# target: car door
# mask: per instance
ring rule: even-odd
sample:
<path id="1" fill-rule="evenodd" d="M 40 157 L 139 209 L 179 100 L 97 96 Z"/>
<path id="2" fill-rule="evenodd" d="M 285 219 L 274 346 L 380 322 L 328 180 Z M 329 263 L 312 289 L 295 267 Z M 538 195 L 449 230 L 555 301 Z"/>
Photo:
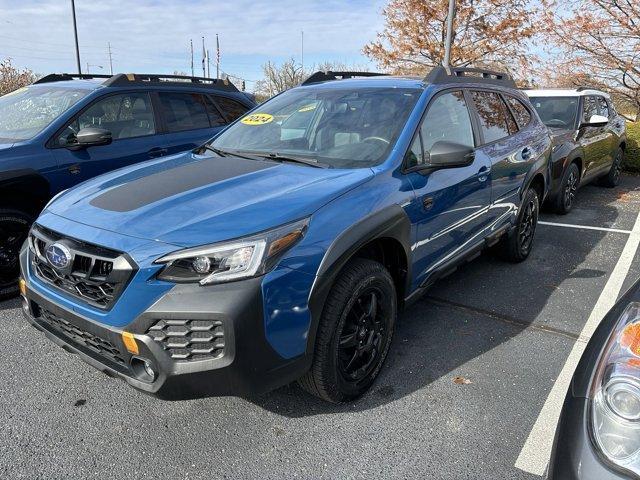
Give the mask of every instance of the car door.
<path id="1" fill-rule="evenodd" d="M 491 175 L 491 207 L 488 213 L 488 222 L 498 225 L 504 220 L 508 219 L 516 211 L 519 204 L 519 192 L 526 176 L 537 157 L 534 146 L 530 143 L 527 134 L 518 135 L 519 128 L 513 116 L 502 95 L 496 91 L 484 90 L 472 90 L 470 95 L 474 109 L 474 114 L 479 126 L 481 141 L 481 146 L 477 148 L 476 155 L 490 165 Z"/>
<path id="2" fill-rule="evenodd" d="M 599 115 L 599 102 L 596 96 L 592 95 L 588 95 L 583 98 L 581 120 L 581 125 L 579 128 L 578 137 L 584 152 L 585 169 L 584 178 L 591 178 L 603 172 L 607 165 L 607 159 L 609 152 L 610 133 L 608 133 L 606 127 L 600 127 L 583 125 L 594 115 Z"/>
<path id="3" fill-rule="evenodd" d="M 416 281 L 420 284 L 435 270 L 471 247 L 479 240 L 486 225 L 486 213 L 491 197 L 490 165 L 486 157 L 471 154 L 473 160 L 469 165 L 452 168 L 429 169 L 429 154 L 437 142 L 451 142 L 466 146 L 473 151 L 477 143 L 465 95 L 461 89 L 445 91 L 437 95 L 430 103 L 405 159 L 404 168 L 416 195 L 409 211 L 415 226 L 416 240 L 414 247 L 414 258 Z"/>
<path id="4" fill-rule="evenodd" d="M 609 123 L 603 127 L 603 135 L 606 136 L 606 152 L 603 152 L 602 167 L 605 170 L 609 170 L 614 160 L 619 138 L 617 132 L 620 129 L 615 126 L 613 119 L 614 115 L 612 109 L 610 109 L 608 102 L 603 96 L 597 96 L 598 107 L 599 115 L 600 115 L 609 119 Z"/>
<path id="5" fill-rule="evenodd" d="M 227 121 L 213 101 L 206 94 L 195 92 L 161 91 L 158 95 L 161 113 L 167 133 L 164 136 L 164 145 L 168 154 L 172 154 L 193 149 L 201 145 L 211 138 L 226 125 Z"/>
<path id="6" fill-rule="evenodd" d="M 157 135 L 156 118 L 149 93 L 139 91 L 113 94 L 102 97 L 90 104 L 77 115 L 62 129 L 58 132 L 52 140 L 53 151 L 58 165 L 57 175 L 64 189 L 80 182 L 106 172 L 129 165 L 154 158 L 163 154 L 161 137 Z M 112 142 L 107 145 L 91 146 L 84 148 L 78 148 L 75 141 L 76 134 L 82 129 L 90 127 L 104 128 L 112 134 Z"/>

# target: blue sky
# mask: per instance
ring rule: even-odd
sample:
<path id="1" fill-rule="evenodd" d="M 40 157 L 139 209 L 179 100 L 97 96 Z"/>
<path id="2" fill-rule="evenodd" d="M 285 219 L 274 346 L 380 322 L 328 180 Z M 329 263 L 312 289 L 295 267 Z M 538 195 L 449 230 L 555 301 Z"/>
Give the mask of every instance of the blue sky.
<path id="1" fill-rule="evenodd" d="M 215 0 L 203 1 L 135 0 L 76 0 L 81 61 L 84 72 L 88 61 L 92 73 L 109 73 L 107 41 L 112 45 L 114 72 L 171 73 L 175 70 L 190 72 L 189 40 L 193 38 L 196 75 L 201 74 L 202 39 L 204 35 L 212 58 L 215 59 L 215 33 L 220 35 L 222 70 L 248 80 L 247 88 L 252 89 L 253 81 L 261 78 L 260 66 L 268 61 L 280 62 L 292 57 L 301 59 L 301 31 L 304 30 L 305 67 L 324 61 L 340 61 L 348 64 L 369 65 L 369 60 L 361 54 L 362 47 L 382 29 L 384 21 L 381 13 L 385 0 L 273 0 Z M 76 71 L 70 0 L 0 0 L 0 58 L 11 57 L 15 65 L 29 68 L 38 73 Z M 212 59 L 211 74 L 215 71 Z"/>

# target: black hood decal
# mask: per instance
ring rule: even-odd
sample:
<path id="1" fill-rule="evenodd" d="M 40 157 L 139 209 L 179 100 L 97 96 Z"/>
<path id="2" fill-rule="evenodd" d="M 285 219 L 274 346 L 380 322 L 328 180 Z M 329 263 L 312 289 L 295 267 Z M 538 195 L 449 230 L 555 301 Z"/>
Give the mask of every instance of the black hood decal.
<path id="1" fill-rule="evenodd" d="M 91 200 L 90 204 L 95 207 L 116 212 L 126 212 L 134 210 L 163 199 L 200 187 L 264 169 L 276 167 L 276 164 L 233 157 L 212 157 L 174 167 L 133 180 L 111 189 Z"/>

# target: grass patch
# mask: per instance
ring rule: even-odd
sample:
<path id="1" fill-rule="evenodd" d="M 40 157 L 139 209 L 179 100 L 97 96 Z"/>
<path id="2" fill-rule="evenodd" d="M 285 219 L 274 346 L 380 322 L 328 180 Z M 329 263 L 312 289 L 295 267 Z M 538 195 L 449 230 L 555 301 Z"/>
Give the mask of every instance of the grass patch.
<path id="1" fill-rule="evenodd" d="M 627 122 L 627 145 L 625 154 L 625 158 L 623 166 L 624 170 L 629 172 L 640 173 L 640 121 L 634 122 Z"/>

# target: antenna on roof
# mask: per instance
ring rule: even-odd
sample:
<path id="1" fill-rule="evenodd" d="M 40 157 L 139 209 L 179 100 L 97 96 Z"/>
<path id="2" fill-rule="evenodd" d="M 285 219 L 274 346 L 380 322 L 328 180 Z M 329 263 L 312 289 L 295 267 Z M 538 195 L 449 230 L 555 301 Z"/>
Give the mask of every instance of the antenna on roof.
<path id="1" fill-rule="evenodd" d="M 447 29 L 445 45 L 445 51 L 443 61 L 443 65 L 446 69 L 450 66 L 450 62 L 451 48 L 452 38 L 453 22 L 455 14 L 455 0 L 449 0 L 449 7 L 447 21 Z"/>

